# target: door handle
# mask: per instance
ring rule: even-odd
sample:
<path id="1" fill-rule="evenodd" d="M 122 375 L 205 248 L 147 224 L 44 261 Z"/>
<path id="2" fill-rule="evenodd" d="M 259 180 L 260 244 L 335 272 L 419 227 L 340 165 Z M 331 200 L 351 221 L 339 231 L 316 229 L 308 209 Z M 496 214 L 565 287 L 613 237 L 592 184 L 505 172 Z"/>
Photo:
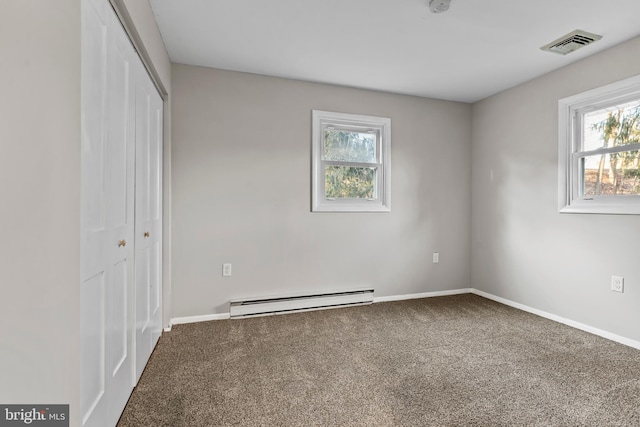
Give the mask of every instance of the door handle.
<path id="1" fill-rule="evenodd" d="M 118 247 L 122 247 L 126 246 L 126 240 L 124 239 L 118 241 Z"/>
<path id="2" fill-rule="evenodd" d="M 144 232 L 144 236 L 145 238 L 149 238 L 150 236 L 150 232 L 146 231 L 148 232 Z"/>

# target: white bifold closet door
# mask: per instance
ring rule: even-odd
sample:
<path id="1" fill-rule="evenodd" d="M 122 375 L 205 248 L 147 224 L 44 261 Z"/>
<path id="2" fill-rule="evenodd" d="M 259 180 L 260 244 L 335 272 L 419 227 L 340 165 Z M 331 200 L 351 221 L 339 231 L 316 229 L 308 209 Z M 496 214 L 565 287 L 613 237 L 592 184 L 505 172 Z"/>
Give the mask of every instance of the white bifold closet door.
<path id="1" fill-rule="evenodd" d="M 162 127 L 163 105 L 155 87 L 147 77 L 146 84 L 136 84 L 135 102 L 136 106 L 136 187 L 135 236 L 136 340 L 136 383 L 139 378 L 162 332 L 161 304 L 162 300 L 161 278 L 162 254 L 162 216 L 161 178 L 162 174 Z"/>
<path id="2" fill-rule="evenodd" d="M 108 0 L 82 0 L 82 39 L 81 160 L 82 164 L 81 203 L 81 420 L 83 426 L 115 426 L 160 334 L 161 328 L 161 221 L 162 101 Z"/>

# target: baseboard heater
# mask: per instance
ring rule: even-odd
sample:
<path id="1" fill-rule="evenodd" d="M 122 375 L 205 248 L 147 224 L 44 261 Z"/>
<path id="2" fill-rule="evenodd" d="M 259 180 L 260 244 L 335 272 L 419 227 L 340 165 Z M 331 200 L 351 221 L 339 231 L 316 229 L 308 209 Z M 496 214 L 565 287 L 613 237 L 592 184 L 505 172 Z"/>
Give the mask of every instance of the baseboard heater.
<path id="1" fill-rule="evenodd" d="M 327 308 L 370 304 L 373 302 L 374 290 L 370 288 L 365 289 L 360 289 L 321 293 L 300 294 L 287 296 L 254 298 L 230 300 L 230 318 L 238 318 L 254 316 L 278 314 Z"/>

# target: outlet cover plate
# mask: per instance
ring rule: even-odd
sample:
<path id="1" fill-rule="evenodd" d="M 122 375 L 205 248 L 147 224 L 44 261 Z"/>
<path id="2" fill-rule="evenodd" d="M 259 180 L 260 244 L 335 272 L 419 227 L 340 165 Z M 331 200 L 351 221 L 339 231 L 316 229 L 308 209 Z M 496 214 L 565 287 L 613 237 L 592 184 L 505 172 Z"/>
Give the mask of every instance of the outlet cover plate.
<path id="1" fill-rule="evenodd" d="M 228 277 L 232 276 L 232 264 L 230 263 L 224 263 L 222 273 L 223 277 Z"/>
<path id="2" fill-rule="evenodd" d="M 611 290 L 617 292 L 623 293 L 624 291 L 624 278 L 619 276 L 612 276 L 611 279 Z"/>

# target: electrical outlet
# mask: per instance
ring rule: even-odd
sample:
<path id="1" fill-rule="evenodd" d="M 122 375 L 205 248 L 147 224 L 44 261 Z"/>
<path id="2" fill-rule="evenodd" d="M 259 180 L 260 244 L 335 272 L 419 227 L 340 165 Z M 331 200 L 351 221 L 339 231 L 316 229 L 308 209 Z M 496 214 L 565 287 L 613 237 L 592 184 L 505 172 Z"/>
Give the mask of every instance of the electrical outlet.
<path id="1" fill-rule="evenodd" d="M 619 276 L 612 276 L 611 279 L 611 290 L 617 292 L 623 293 L 624 291 L 624 278 Z"/>
<path id="2" fill-rule="evenodd" d="M 222 272 L 222 276 L 227 277 L 233 276 L 232 275 L 232 264 L 230 263 L 224 263 L 223 266 Z"/>
<path id="3" fill-rule="evenodd" d="M 433 263 L 439 263 L 439 254 L 438 252 L 434 252 L 433 255 Z"/>

